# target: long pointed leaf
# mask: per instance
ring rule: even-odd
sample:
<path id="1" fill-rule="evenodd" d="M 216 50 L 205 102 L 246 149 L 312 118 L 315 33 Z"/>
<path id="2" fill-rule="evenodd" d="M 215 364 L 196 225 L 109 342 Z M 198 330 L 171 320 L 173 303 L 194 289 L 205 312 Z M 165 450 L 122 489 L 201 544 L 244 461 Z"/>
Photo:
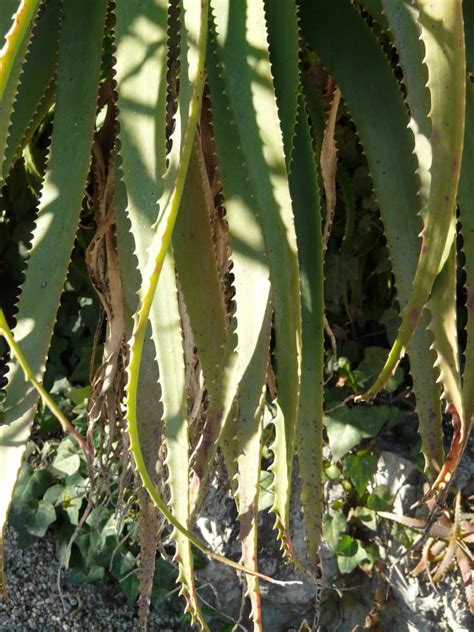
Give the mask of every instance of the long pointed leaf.
<path id="1" fill-rule="evenodd" d="M 418 261 L 420 222 L 416 215 L 419 208 L 416 161 L 411 158 L 414 151 L 413 137 L 408 127 L 410 122 L 399 87 L 383 53 L 371 31 L 346 0 L 342 0 L 337 6 L 328 0 L 322 0 L 314 7 L 309 7 L 311 3 L 301 2 L 301 25 L 305 38 L 320 54 L 323 62 L 335 77 L 353 117 L 366 155 L 380 209 L 394 274 L 398 297 L 402 306 L 407 303 Z M 438 400 L 439 390 L 432 376 L 433 356 L 429 351 L 432 337 L 420 328 L 415 334 L 417 338 L 412 348 L 411 365 L 418 400 L 423 438 L 423 448 L 428 464 L 442 462 L 442 441 Z M 353 67 L 366 68 L 364 73 L 354 74 Z"/>
<path id="2" fill-rule="evenodd" d="M 21 72 L 23 63 L 28 50 L 32 28 L 41 0 L 21 0 L 18 10 L 13 17 L 13 22 L 5 37 L 5 41 L 0 51 L 0 166 L 3 172 L 3 162 L 5 158 L 5 151 L 9 125 L 18 87 L 18 82 Z"/>
<path id="3" fill-rule="evenodd" d="M 8 132 L 7 144 L 2 169 L 2 177 L 6 178 L 14 162 L 30 138 L 38 123 L 52 105 L 55 92 L 54 79 L 57 68 L 59 26 L 61 7 L 59 0 L 49 2 L 36 24 L 27 56 L 23 66 L 21 78 Z"/>
<path id="4" fill-rule="evenodd" d="M 129 1 L 116 3 L 117 82 L 121 147 L 121 167 L 128 194 L 127 214 L 130 220 L 142 286 L 146 284 L 146 270 L 154 232 L 153 227 L 159 212 L 158 200 L 169 193 L 166 186 L 173 188 L 175 182 L 162 181 L 165 176 L 170 180 L 170 172 L 179 170 L 180 142 L 176 142 L 171 159 L 172 168 L 166 173 L 166 101 L 167 3 L 161 1 L 150 4 L 144 16 L 142 3 Z M 156 297 L 151 296 L 150 315 L 152 335 L 159 367 L 164 438 L 167 451 L 168 481 L 173 517 L 181 524 L 189 527 L 188 456 L 188 423 L 186 405 L 185 369 L 183 353 L 181 327 L 173 256 L 171 251 L 163 256 L 161 273 L 156 289 Z M 191 615 L 204 629 L 206 625 L 199 608 L 194 584 L 192 555 L 190 541 L 181 533 L 175 530 L 176 556 L 180 570 L 179 579 Z M 136 410 L 135 423 L 138 447 L 132 443 L 132 451 L 139 450 L 144 457 L 159 427 L 143 427 L 144 415 L 139 406 Z M 183 119 L 181 141 L 184 142 L 189 114 L 189 98 L 187 94 L 177 115 Z M 154 474 L 144 460 L 146 476 L 155 489 Z M 194 44 L 185 44 L 189 46 L 191 58 L 195 53 Z M 185 68 L 189 62 L 184 52 L 182 63 Z M 135 380 L 139 377 L 140 359 L 138 359 Z M 138 108 L 142 111 L 140 116 L 135 115 Z M 179 134 L 181 128 L 179 118 L 177 128 Z M 157 406 L 156 417 L 159 422 Z"/>
<path id="5" fill-rule="evenodd" d="M 185 191 L 174 235 L 178 273 L 206 385 L 208 402 L 205 424 L 193 458 L 190 496 L 191 512 L 195 511 L 203 495 L 219 439 L 229 417 L 237 389 L 238 377 L 234 374 L 236 338 L 228 331 L 223 291 L 219 277 L 209 214 L 213 212 L 213 202 L 199 140 L 197 140 L 188 172 Z"/>
<path id="6" fill-rule="evenodd" d="M 95 120 L 101 49 L 107 1 L 87 0 L 81 3 L 69 0 L 65 4 L 65 12 L 60 41 L 61 59 L 58 77 L 57 101 L 49 163 L 42 193 L 26 276 L 18 306 L 17 323 L 14 331 L 16 339 L 37 378 L 41 380 L 61 294 L 66 276 L 80 214 L 90 159 L 90 152 Z M 10 370 L 3 422 L 0 426 L 0 472 L 3 488 L 0 506 L 0 529 L 4 528 L 11 497 L 32 423 L 38 396 L 33 387 L 26 383 L 19 366 L 14 364 Z M 75 153 L 75 169 L 70 169 L 71 146 Z M 83 82 L 79 85 L 75 78 L 87 67 Z M 75 35 L 78 27 L 85 35 L 78 41 Z M 55 253 L 55 266 L 51 268 L 51 252 Z M 39 301 L 42 309 L 38 310 Z"/>
<path id="7" fill-rule="evenodd" d="M 298 421 L 298 454 L 299 474 L 302 481 L 301 496 L 304 515 L 309 560 L 313 566 L 317 564 L 322 525 L 322 437 L 324 362 L 324 339 L 323 246 L 319 190 L 317 180 L 316 167 L 304 100 L 301 98 L 295 141 L 295 150 L 290 175 L 290 183 L 294 209 L 300 262 L 303 336 L 302 372 Z"/>
<path id="8" fill-rule="evenodd" d="M 256 517 L 258 494 L 258 481 L 260 468 L 262 393 L 265 385 L 269 318 L 267 304 L 270 292 L 269 271 L 262 229 L 254 212 L 259 203 L 255 188 L 255 181 L 250 172 L 242 146 L 238 127 L 235 123 L 230 102 L 220 70 L 215 41 L 213 41 L 208 58 L 208 68 L 212 105 L 213 122 L 216 135 L 216 146 L 230 238 L 235 307 L 233 323 L 237 337 L 237 359 L 234 374 L 235 387 L 239 386 L 236 427 L 232 426 L 224 434 L 221 443 L 230 475 L 236 474 L 237 487 L 235 494 L 241 525 L 242 561 L 245 566 L 257 570 L 257 542 Z M 260 603 L 258 582 L 248 577 L 247 584 L 252 606 L 252 616 L 257 630 L 261 626 Z M 234 451 L 237 467 L 231 462 Z M 286 458 L 280 460 L 286 469 Z"/>
<path id="9" fill-rule="evenodd" d="M 240 384 L 238 403 L 238 428 L 236 434 L 238 484 L 235 496 L 238 510 L 240 526 L 240 538 L 242 542 L 242 563 L 253 570 L 258 570 L 257 548 L 258 538 L 258 505 L 260 482 L 263 418 L 265 403 L 265 381 L 269 358 L 269 350 L 272 310 L 269 302 L 263 316 L 261 329 L 254 329 L 254 336 L 249 336 L 246 344 L 254 350 Z M 247 576 L 247 584 L 251 602 L 251 615 L 254 622 L 254 630 L 262 630 L 259 582 L 257 577 Z"/>
<path id="10" fill-rule="evenodd" d="M 429 199 L 423 211 L 423 221 L 422 242 L 419 262 L 409 299 L 402 313 L 402 321 L 398 334 L 382 372 L 364 397 L 371 398 L 382 388 L 398 364 L 420 319 L 424 307 L 430 295 L 436 276 L 446 260 L 454 237 L 454 226 L 453 219 L 460 170 L 464 133 L 465 93 L 465 60 L 464 37 L 461 0 L 451 2 L 420 0 L 418 4 L 422 39 L 425 45 L 426 53 L 424 62 L 428 68 L 428 86 L 431 96 L 431 108 L 429 116 L 432 124 L 431 139 L 433 154 L 431 169 L 431 183 Z"/>
<path id="11" fill-rule="evenodd" d="M 430 194 L 431 176 L 430 170 L 432 161 L 430 108 L 431 104 L 430 93 L 427 86 L 428 80 L 428 72 L 423 62 L 425 54 L 424 45 L 420 38 L 420 28 L 417 22 L 418 13 L 415 7 L 408 1 L 382 0 L 383 8 L 393 35 L 403 73 L 403 80 L 407 88 L 407 100 L 410 111 L 410 119 L 409 126 L 415 138 L 415 153 L 418 163 L 417 173 L 420 181 L 418 197 L 422 209 L 427 202 Z M 419 424 L 418 430 L 422 443 L 422 451 L 425 456 L 425 472 L 432 478 L 439 470 L 443 461 L 442 419 L 440 402 L 441 392 L 438 369 L 434 367 L 436 356 L 430 349 L 432 340 L 431 334 L 427 330 L 430 323 L 430 314 L 424 310 L 420 323 L 411 340 L 408 350 Z"/>
<path id="12" fill-rule="evenodd" d="M 165 261 L 182 195 L 201 103 L 204 72 L 204 54 L 207 31 L 207 1 L 201 0 L 200 8 L 195 4 L 188 6 L 184 14 L 187 18 L 186 28 L 191 35 L 189 39 L 190 47 L 193 51 L 189 68 L 189 79 L 192 86 L 192 98 L 188 100 L 188 114 L 181 112 L 184 130 L 179 164 L 176 175 L 171 181 L 172 185 L 167 192 L 150 248 L 148 261 L 145 269 L 144 282 L 140 291 L 140 300 L 130 341 L 130 358 L 128 367 L 127 404 L 128 431 L 136 467 L 146 489 L 154 503 L 169 523 L 192 544 L 212 558 L 236 569 L 265 578 L 267 581 L 278 582 L 262 574 L 254 573 L 241 565 L 209 549 L 181 522 L 173 514 L 156 488 L 145 464 L 137 423 L 137 401 L 141 358 L 147 331 L 148 320 L 160 274 Z M 190 573 L 190 565 L 186 564 L 185 572 Z M 199 11 L 198 20 L 195 12 Z"/>
<path id="13" fill-rule="evenodd" d="M 161 463 L 159 441 L 149 441 L 149 436 L 162 438 L 163 407 L 160 400 L 161 394 L 155 346 L 151 334 L 151 325 L 149 325 L 144 345 L 143 362 L 138 388 L 139 407 L 137 413 L 138 434 L 143 438 L 143 454 L 145 463 L 155 485 L 160 483 L 158 475 Z M 134 253 L 135 243 L 130 230 L 130 224 L 126 215 L 127 203 L 127 193 L 125 185 L 120 180 L 121 173 L 117 173 L 115 179 L 114 203 L 118 258 L 122 289 L 122 296 L 127 338 L 132 334 L 133 316 L 138 306 L 138 293 L 141 282 Z M 139 581 L 140 596 L 138 608 L 142 626 L 148 617 L 151 594 L 155 572 L 155 561 L 158 542 L 157 526 L 160 521 L 160 514 L 144 488 L 140 487 L 138 491 L 140 510 L 139 522 L 140 528 L 140 558 Z"/>
<path id="14" fill-rule="evenodd" d="M 278 368 L 278 397 L 285 421 L 277 431 L 285 438 L 280 443 L 282 461 L 277 480 L 282 486 L 282 494 L 276 495 L 273 510 L 276 515 L 276 523 L 283 546 L 289 553 L 289 498 L 294 449 L 300 373 L 301 321 L 297 252 L 282 139 L 267 47 L 264 7 L 262 0 L 247 2 L 212 2 L 216 25 L 217 50 L 233 119 L 237 128 L 240 148 L 243 152 L 256 198 L 258 219 L 261 223 L 270 267 L 273 301 L 275 311 L 276 357 Z M 211 80 L 211 100 L 216 99 Z"/>
<path id="15" fill-rule="evenodd" d="M 467 87 L 465 146 L 463 156 L 461 176 L 458 194 L 458 199 L 460 210 L 460 220 L 463 243 L 464 262 L 466 295 L 467 317 L 466 331 L 467 335 L 466 347 L 464 354 L 465 360 L 463 376 L 463 393 L 464 417 L 460 431 L 460 444 L 461 448 L 456 460 L 459 461 L 469 438 L 474 418 L 474 211 L 473 207 L 474 187 L 474 88 L 468 77 Z M 458 464 L 454 463 L 454 467 Z"/>

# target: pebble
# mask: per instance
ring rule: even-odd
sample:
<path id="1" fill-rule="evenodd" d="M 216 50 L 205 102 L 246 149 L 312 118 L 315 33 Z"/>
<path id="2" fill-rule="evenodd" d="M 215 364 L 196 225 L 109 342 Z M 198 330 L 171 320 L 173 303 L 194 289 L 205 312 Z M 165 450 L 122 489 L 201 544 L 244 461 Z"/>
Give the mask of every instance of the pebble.
<path id="1" fill-rule="evenodd" d="M 67 585 L 67 573 L 64 573 L 63 594 L 67 605 L 65 613 L 60 599 L 56 582 L 58 563 L 55 557 L 53 541 L 48 537 L 37 540 L 28 548 L 20 548 L 17 544 L 17 537 L 14 529 L 8 528 L 5 534 L 4 546 L 7 593 L 7 599 L 0 598 L 0 632 L 21 632 L 29 630 L 41 632 L 57 632 L 61 631 L 86 632 L 140 632 L 140 627 L 136 611 L 126 603 L 120 589 L 116 585 L 116 591 L 112 593 L 109 585 L 105 596 L 104 586 L 98 584 L 82 584 L 73 588 Z M 171 611 L 159 612 L 153 611 L 150 616 L 148 628 L 149 632 L 171 632 L 184 629 Z M 78 596 L 82 605 L 79 613 L 75 616 L 70 616 L 78 604 Z"/>

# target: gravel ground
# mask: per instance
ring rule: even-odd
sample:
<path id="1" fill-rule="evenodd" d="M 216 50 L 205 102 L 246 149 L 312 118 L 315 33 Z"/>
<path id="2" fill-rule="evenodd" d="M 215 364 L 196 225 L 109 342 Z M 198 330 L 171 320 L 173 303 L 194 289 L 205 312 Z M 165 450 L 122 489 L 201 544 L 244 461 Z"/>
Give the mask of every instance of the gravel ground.
<path id="1" fill-rule="evenodd" d="M 38 630 L 46 632 L 63 630 L 82 631 L 140 631 L 136 610 L 128 606 L 117 584 L 106 581 L 74 587 L 68 585 L 66 572 L 62 583 L 65 606 L 61 603 L 57 586 L 58 563 L 54 554 L 54 545 L 51 537 L 42 538 L 26 549 L 18 549 L 15 531 L 11 529 L 6 532 L 5 561 L 9 597 L 7 601 L 0 600 L 0 632 Z M 448 573 L 439 593 L 433 591 L 423 576 L 414 578 L 409 572 L 415 561 L 400 560 L 400 546 L 386 542 L 387 567 L 396 561 L 389 592 L 385 581 L 381 584 L 377 575 L 370 578 L 359 572 L 348 582 L 331 609 L 329 601 L 324 601 L 321 622 L 325 632 L 349 632 L 366 629 L 403 632 L 468 632 L 474 629 L 474 617 L 469 614 L 460 577 L 455 573 Z M 303 620 L 312 621 L 314 617 L 315 586 L 302 576 L 296 576 L 291 568 L 279 561 L 278 547 L 272 529 L 273 522 L 269 516 L 261 515 L 261 569 L 274 577 L 301 580 L 301 584 L 284 589 L 262 583 L 262 597 L 265 631 L 280 632 L 297 629 Z M 234 520 L 225 489 L 221 486 L 210 491 L 207 504 L 209 512 L 203 511 L 198 523 L 200 535 L 211 547 L 222 553 L 238 555 L 238 540 Z M 387 484 L 396 498 L 396 512 L 404 512 L 421 493 L 417 483 L 411 479 L 415 469 L 411 462 L 396 454 L 383 451 L 376 477 L 377 484 Z M 211 584 L 218 594 L 202 592 L 201 596 L 216 605 L 225 618 L 238 619 L 241 603 L 241 586 L 239 578 L 229 568 L 211 561 L 199 574 L 201 582 Z M 184 631 L 171 609 L 151 613 L 149 627 L 150 632 Z M 323 573 L 328 587 L 339 585 L 341 581 L 334 554 L 325 547 L 322 552 Z M 459 475 L 466 495 L 473 494 L 474 450 L 466 452 Z M 293 516 L 295 547 L 302 546 L 304 537 L 301 516 L 297 511 Z M 377 621 L 367 629 L 366 623 L 373 609 L 375 593 L 381 589 L 384 596 L 383 604 L 376 609 Z M 323 598 L 335 597 L 337 591 L 332 589 L 324 593 Z M 223 629 L 221 624 L 210 627 L 215 631 Z M 243 631 L 251 627 L 239 626 Z"/>
<path id="2" fill-rule="evenodd" d="M 58 563 L 54 554 L 54 546 L 51 540 L 44 538 L 24 549 L 18 548 L 16 544 L 16 532 L 11 528 L 6 531 L 5 546 L 5 562 L 8 596 L 6 600 L 0 599 L 0 632 L 37 630 L 42 632 L 71 631 L 140 631 L 137 614 L 132 607 L 128 606 L 117 586 L 112 587 L 105 584 L 83 584 L 71 590 L 67 585 L 67 573 L 62 582 L 63 590 L 64 608 L 58 593 L 57 580 Z M 162 632 L 182 630 L 171 613 L 154 612 L 150 615 L 149 630 Z"/>

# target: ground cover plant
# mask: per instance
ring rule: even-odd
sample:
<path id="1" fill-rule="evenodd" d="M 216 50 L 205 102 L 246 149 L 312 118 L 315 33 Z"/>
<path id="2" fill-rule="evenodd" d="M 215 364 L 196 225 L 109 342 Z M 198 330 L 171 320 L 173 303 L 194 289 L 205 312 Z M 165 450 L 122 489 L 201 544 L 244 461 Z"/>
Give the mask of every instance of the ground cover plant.
<path id="1" fill-rule="evenodd" d="M 342 573 L 372 561 L 375 553 L 348 533 L 343 519 L 323 515 L 323 482 L 340 475 L 367 524 L 378 510 L 393 518 L 384 489 L 366 492 L 378 458 L 363 441 L 400 424 L 399 411 L 389 404 L 410 373 L 428 489 L 425 498 L 435 513 L 452 501 L 448 493 L 471 431 L 474 401 L 473 168 L 472 3 L 459 0 L 302 1 L 160 0 L 5 0 L 0 11 L 0 164 L 4 266 L 0 326 L 8 358 L 0 436 L 0 529 L 5 526 L 16 484 L 12 521 L 29 525 L 29 535 L 41 535 L 64 511 L 85 563 L 81 572 L 98 577 L 107 564 L 87 566 L 87 548 L 96 546 L 80 532 L 110 484 L 115 488 L 107 497 L 122 507 L 135 501 L 135 477 L 139 509 L 123 513 L 121 527 L 138 525 L 140 544 L 140 610 L 143 622 L 149 606 L 162 519 L 171 526 L 179 581 L 191 620 L 205 630 L 208 626 L 196 593 L 193 549 L 245 573 L 254 628 L 262 630 L 259 582 L 279 580 L 258 573 L 258 511 L 267 503 L 283 555 L 295 566 L 317 578 L 321 536 L 334 545 Z M 210 550 L 193 532 L 193 521 L 205 496 L 217 459 L 223 459 L 238 514 L 242 552 L 240 563 Z M 40 401 L 40 430 L 55 429 L 48 407 L 67 434 L 40 475 L 20 469 Z M 472 580 L 466 570 L 471 530 L 460 519 L 462 499 L 458 496 L 446 557 L 457 555 L 472 610 Z M 289 517 L 294 475 L 300 477 L 307 549 L 304 560 L 294 552 Z M 442 422 L 444 409 L 452 424 L 452 438 L 445 454 Z M 435 527 L 428 521 L 426 559 L 434 549 Z M 332 449 L 332 462 L 323 461 L 323 437 Z M 89 501 L 76 500 L 80 486 L 88 489 Z M 372 336 L 375 344 L 357 344 L 363 335 Z M 127 550 L 115 559 L 127 566 Z"/>

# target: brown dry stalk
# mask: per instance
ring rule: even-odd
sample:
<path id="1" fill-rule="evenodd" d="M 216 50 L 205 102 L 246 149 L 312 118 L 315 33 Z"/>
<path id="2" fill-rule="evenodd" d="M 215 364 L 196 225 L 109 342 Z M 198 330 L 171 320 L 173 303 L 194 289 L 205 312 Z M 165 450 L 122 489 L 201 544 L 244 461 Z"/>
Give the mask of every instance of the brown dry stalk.
<path id="1" fill-rule="evenodd" d="M 323 237 L 323 245 L 324 251 L 326 251 L 328 243 L 336 205 L 336 182 L 337 160 L 337 148 L 334 135 L 338 109 L 340 101 L 341 95 L 339 88 L 335 88 L 329 111 L 328 118 L 323 138 L 320 158 L 321 172 L 325 194 L 326 202 L 326 216 Z"/>

